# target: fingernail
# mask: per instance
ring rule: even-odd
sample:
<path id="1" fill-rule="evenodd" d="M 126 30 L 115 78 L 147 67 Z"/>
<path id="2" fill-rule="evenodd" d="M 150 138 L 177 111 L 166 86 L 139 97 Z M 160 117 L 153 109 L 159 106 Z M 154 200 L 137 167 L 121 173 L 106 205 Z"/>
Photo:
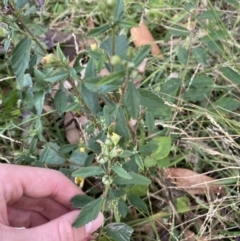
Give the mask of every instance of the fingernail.
<path id="1" fill-rule="evenodd" d="M 92 227 L 92 225 L 93 227 L 92 222 L 90 222 L 86 224 L 85 227 L 86 234 L 91 234 Z"/>
<path id="2" fill-rule="evenodd" d="M 86 234 L 91 234 L 95 231 L 103 224 L 104 218 L 102 213 L 100 212 L 97 218 L 94 220 L 90 222 L 85 225 L 85 230 Z"/>

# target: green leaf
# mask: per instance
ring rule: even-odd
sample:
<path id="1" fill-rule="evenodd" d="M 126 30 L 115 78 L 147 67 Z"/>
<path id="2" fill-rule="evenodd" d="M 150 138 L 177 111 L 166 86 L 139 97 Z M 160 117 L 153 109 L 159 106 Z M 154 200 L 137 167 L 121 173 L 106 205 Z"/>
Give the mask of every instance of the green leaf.
<path id="1" fill-rule="evenodd" d="M 0 37 L 3 38 L 7 37 L 8 33 L 7 26 L 3 25 L 1 26 L 0 27 Z"/>
<path id="2" fill-rule="evenodd" d="M 109 75 L 102 78 L 97 84 L 99 86 L 106 85 L 110 84 L 114 82 L 119 82 L 117 81 L 122 80 L 125 75 L 125 72 L 123 71 L 118 71 L 116 72 L 115 72 Z"/>
<path id="3" fill-rule="evenodd" d="M 48 82 L 52 83 L 53 84 L 59 81 L 63 81 L 66 80 L 69 74 L 68 73 L 66 70 L 55 70 L 55 71 L 48 73 L 44 78 L 45 81 Z"/>
<path id="4" fill-rule="evenodd" d="M 134 156 L 136 164 L 137 164 L 140 169 L 140 170 L 144 170 L 144 166 L 142 158 L 139 154 L 135 154 Z"/>
<path id="5" fill-rule="evenodd" d="M 117 112 L 115 112 L 116 118 L 116 122 L 115 129 L 116 133 L 122 137 L 121 141 L 124 141 L 128 139 L 130 135 L 126 119 L 122 108 L 121 107 L 117 107 L 115 111 Z"/>
<path id="6" fill-rule="evenodd" d="M 198 75 L 200 76 L 196 76 L 192 81 L 191 80 L 188 82 L 191 82 L 191 87 L 192 86 L 193 86 L 197 88 L 210 87 L 213 83 L 213 79 L 205 75 Z"/>
<path id="7" fill-rule="evenodd" d="M 41 115 L 44 102 L 45 94 L 43 91 L 38 91 L 40 92 L 34 92 L 34 105 L 37 112 L 38 117 L 39 116 Z"/>
<path id="8" fill-rule="evenodd" d="M 74 111 L 75 111 L 82 108 L 80 105 L 80 104 L 77 100 L 76 102 L 70 103 L 69 102 L 66 108 L 65 107 L 65 112 Z"/>
<path id="9" fill-rule="evenodd" d="M 236 71 L 229 67 L 224 67 L 219 70 L 222 72 L 222 73 L 224 77 L 225 77 L 233 83 L 237 85 L 239 85 L 240 83 L 240 74 Z"/>
<path id="10" fill-rule="evenodd" d="M 120 27 L 125 28 L 129 28 L 136 27 L 139 25 L 135 22 L 130 21 L 126 20 L 128 21 L 124 20 L 119 20 L 121 21 L 118 21 L 117 25 Z"/>
<path id="11" fill-rule="evenodd" d="M 78 149 L 77 149 L 71 154 L 70 159 L 69 161 L 73 163 L 79 164 L 80 165 L 84 165 L 85 163 L 86 157 L 87 159 L 87 154 L 83 152 L 82 152 Z"/>
<path id="12" fill-rule="evenodd" d="M 148 155 L 153 153 L 153 152 L 157 150 L 158 146 L 158 144 L 155 140 L 154 138 L 153 140 L 152 140 L 146 144 L 140 147 L 139 152 L 144 155 Z"/>
<path id="13" fill-rule="evenodd" d="M 36 80 L 40 85 L 44 85 L 45 83 L 44 78 L 45 74 L 39 70 L 35 68 L 34 69 L 34 75 L 36 79 Z"/>
<path id="14" fill-rule="evenodd" d="M 101 197 L 97 199 L 93 201 L 92 201 L 83 207 L 79 215 L 75 221 L 73 222 L 72 226 L 76 228 L 77 228 L 81 227 L 90 222 L 96 219 L 101 209 L 103 202 L 103 198 Z"/>
<path id="15" fill-rule="evenodd" d="M 30 58 L 31 41 L 29 38 L 25 37 L 17 44 L 12 53 L 11 63 L 14 73 L 15 74 L 17 79 L 17 83 L 21 86 L 23 85 L 22 83 L 25 70 L 27 69 Z"/>
<path id="16" fill-rule="evenodd" d="M 79 78 L 76 70 L 72 67 L 68 67 L 69 77 L 73 80 L 78 80 Z"/>
<path id="17" fill-rule="evenodd" d="M 67 60 L 65 56 L 60 47 L 60 46 L 59 42 L 56 47 L 56 50 L 58 58 L 62 61 L 60 62 L 63 62 Z"/>
<path id="18" fill-rule="evenodd" d="M 131 185 L 130 189 L 127 190 L 127 193 L 136 195 L 140 197 L 145 197 L 148 191 L 148 186 L 144 185 L 136 184 L 132 186 Z"/>
<path id="19" fill-rule="evenodd" d="M 181 46 L 182 47 L 179 47 L 177 56 L 179 61 L 180 62 L 185 65 L 187 63 L 188 55 L 188 54 L 185 48 Z"/>
<path id="20" fill-rule="evenodd" d="M 87 78 L 95 77 L 96 75 L 96 67 L 93 59 L 91 57 L 88 62 L 85 70 L 85 74 L 84 77 Z"/>
<path id="21" fill-rule="evenodd" d="M 21 89 L 27 87 L 31 87 L 33 83 L 32 80 L 31 75 L 29 74 L 25 74 L 23 78 L 23 81 L 19 83 L 19 85 Z"/>
<path id="22" fill-rule="evenodd" d="M 147 156 L 144 160 L 144 165 L 147 169 L 148 168 L 152 167 L 156 165 L 156 160 L 149 156 Z"/>
<path id="23" fill-rule="evenodd" d="M 90 90 L 95 93 L 96 91 L 99 94 L 105 94 L 113 91 L 119 88 L 123 81 L 123 79 L 119 79 L 114 83 L 106 85 L 103 85 L 99 86 L 98 84 L 102 79 L 102 77 L 98 76 L 99 77 L 95 77 L 89 78 L 84 80 L 84 85 Z"/>
<path id="24" fill-rule="evenodd" d="M 17 0 L 16 3 L 16 8 L 18 9 L 22 8 L 27 4 L 29 0 Z"/>
<path id="25" fill-rule="evenodd" d="M 93 199 L 95 198 L 85 195 L 77 195 L 73 197 L 70 201 L 72 205 L 73 208 L 81 208 L 88 204 L 89 203 L 95 200 Z"/>
<path id="26" fill-rule="evenodd" d="M 190 88 L 188 91 L 183 94 L 183 96 L 184 100 L 191 101 L 201 101 L 207 98 L 205 97 L 208 96 L 211 92 L 211 88 Z"/>
<path id="27" fill-rule="evenodd" d="M 149 132 L 152 132 L 153 131 L 155 126 L 155 122 L 154 117 L 151 112 L 147 111 L 145 115 L 145 123 L 147 127 Z"/>
<path id="28" fill-rule="evenodd" d="M 223 44 L 222 45 L 221 41 L 209 41 L 205 44 L 207 44 L 208 50 L 214 53 L 216 53 L 220 55 L 224 55 L 225 54 L 224 50 L 225 51 Z"/>
<path id="29" fill-rule="evenodd" d="M 125 179 L 132 179 L 132 176 L 129 175 L 126 170 L 121 167 L 122 166 L 114 165 L 112 168 L 113 171 L 119 176 Z"/>
<path id="30" fill-rule="evenodd" d="M 123 150 L 119 155 L 119 157 L 124 158 L 126 158 L 131 156 L 135 153 L 133 151 L 125 150 Z"/>
<path id="31" fill-rule="evenodd" d="M 65 91 L 61 89 L 59 89 L 54 97 L 54 103 L 55 107 L 60 115 L 62 115 L 65 111 L 66 108 L 68 104 L 68 100 L 67 95 Z"/>
<path id="32" fill-rule="evenodd" d="M 217 107 L 219 111 L 220 110 L 226 113 L 228 111 L 233 111 L 239 108 L 240 106 L 240 101 L 234 98 L 230 97 L 223 97 L 221 98 L 215 102 L 214 101 L 213 105 L 215 108 L 214 109 Z M 213 110 L 212 106 L 211 109 Z"/>
<path id="33" fill-rule="evenodd" d="M 128 212 L 129 212 L 128 206 L 126 205 L 125 200 L 124 202 L 121 198 L 118 202 L 118 210 L 121 216 L 124 218 L 126 217 Z"/>
<path id="34" fill-rule="evenodd" d="M 114 13 L 115 18 L 115 22 L 117 22 L 121 20 L 123 16 L 124 10 L 124 4 L 123 0 L 116 0 L 115 11 L 115 15 Z"/>
<path id="35" fill-rule="evenodd" d="M 176 96 L 181 85 L 181 80 L 177 78 L 172 78 L 164 82 L 161 89 L 161 93 L 162 93 L 164 98 L 168 101 L 174 103 L 176 100 L 176 98 L 172 98 Z"/>
<path id="36" fill-rule="evenodd" d="M 129 194 L 127 197 L 127 198 L 132 205 L 137 208 L 141 210 L 147 210 L 147 206 L 145 202 L 138 196 L 133 194 Z"/>
<path id="37" fill-rule="evenodd" d="M 218 31 L 214 31 L 206 35 L 201 38 L 201 41 L 205 43 L 210 42 L 214 42 L 220 40 L 228 39 L 229 37 L 229 35 L 227 31 L 223 30 L 216 30 Z"/>
<path id="38" fill-rule="evenodd" d="M 82 97 L 85 103 L 94 115 L 95 115 L 100 112 L 101 109 L 99 105 L 99 99 L 97 95 L 86 87 L 84 83 L 83 82 L 81 91 Z"/>
<path id="39" fill-rule="evenodd" d="M 129 173 L 132 178 L 133 179 L 123 179 L 122 177 L 118 176 L 114 177 L 113 181 L 115 184 L 122 185 L 127 185 L 134 184 L 147 185 L 151 184 L 151 181 L 147 178 L 139 174 L 132 172 L 130 173 Z"/>
<path id="40" fill-rule="evenodd" d="M 61 154 L 66 154 L 74 150 L 75 148 L 76 150 L 77 145 L 75 144 L 64 144 L 66 145 L 62 145 L 59 150 L 59 152 L 63 153 Z"/>
<path id="41" fill-rule="evenodd" d="M 198 17 L 198 19 L 203 20 L 207 19 L 210 20 L 215 20 L 220 17 L 222 16 L 220 15 L 224 14 L 219 11 L 215 11 L 217 10 L 215 8 L 213 12 L 213 10 L 207 10 L 202 12 Z"/>
<path id="42" fill-rule="evenodd" d="M 127 225 L 123 223 L 112 223 L 105 226 L 104 230 L 108 236 L 112 238 L 115 241 L 130 241 L 130 238 L 134 230 Z"/>
<path id="43" fill-rule="evenodd" d="M 128 113 L 130 117 L 134 118 L 132 119 L 137 119 L 139 114 L 140 108 L 140 95 L 134 83 L 129 81 L 126 93 L 124 95 L 124 106 Z"/>
<path id="44" fill-rule="evenodd" d="M 200 47 L 195 47 L 197 48 L 193 48 L 192 52 L 193 56 L 197 61 L 199 63 L 205 65 L 207 65 L 207 58 L 206 53 L 204 48 Z"/>
<path id="45" fill-rule="evenodd" d="M 168 167 L 172 165 L 173 165 L 170 161 L 170 160 L 169 156 L 167 156 L 165 157 L 159 161 L 157 162 L 156 160 L 156 165 L 157 163 L 158 167 L 162 169 L 163 168 Z"/>
<path id="46" fill-rule="evenodd" d="M 113 48 L 113 42 L 112 37 L 109 37 L 103 41 L 102 42 L 100 45 L 100 48 L 104 50 L 108 53 L 109 57 L 114 56 L 112 55 L 117 55 L 121 58 L 126 59 L 127 57 L 128 40 L 126 35 L 120 34 L 122 35 L 115 36 L 115 48 Z"/>
<path id="47" fill-rule="evenodd" d="M 152 153 L 151 157 L 157 161 L 157 165 L 158 163 L 158 162 L 169 154 L 171 149 L 171 137 L 167 137 L 168 136 L 164 137 L 158 137 L 153 140 L 158 144 L 158 148 Z"/>
<path id="48" fill-rule="evenodd" d="M 104 24 L 98 27 L 96 27 L 92 29 L 87 33 L 87 37 L 96 37 L 110 29 L 112 27 L 108 24 Z"/>
<path id="49" fill-rule="evenodd" d="M 147 45 L 143 46 L 137 54 L 133 59 L 134 60 L 132 60 L 136 67 L 138 67 L 144 59 L 149 53 L 151 49 L 151 45 Z"/>
<path id="50" fill-rule="evenodd" d="M 97 166 L 91 166 L 89 167 L 82 167 L 78 170 L 73 172 L 72 175 L 74 177 L 80 177 L 84 178 L 88 177 L 92 177 L 92 176 L 104 174 L 104 170 L 101 167 Z"/>
<path id="51" fill-rule="evenodd" d="M 158 107 L 162 105 L 164 105 L 163 99 L 162 101 L 157 95 L 156 95 L 150 91 L 142 89 L 139 89 L 139 91 L 141 99 L 140 98 L 141 102 L 141 105 L 145 107 L 151 107 L 153 108 Z"/>
<path id="52" fill-rule="evenodd" d="M 67 161 L 64 158 L 58 155 L 59 146 L 55 143 L 51 143 L 51 142 L 47 144 L 46 144 L 43 150 L 40 155 L 40 161 L 49 164 L 63 164 Z"/>
<path id="53" fill-rule="evenodd" d="M 190 35 L 189 34 L 189 32 L 187 28 L 180 26 L 176 25 L 170 29 L 169 30 L 170 34 L 174 36 L 181 37 L 182 35 L 182 37 Z"/>
<path id="54" fill-rule="evenodd" d="M 191 210 L 191 209 L 189 205 L 190 201 L 188 197 L 184 196 L 180 196 L 182 197 L 178 197 L 176 200 L 176 204 L 177 210 L 179 213 L 187 212 Z"/>

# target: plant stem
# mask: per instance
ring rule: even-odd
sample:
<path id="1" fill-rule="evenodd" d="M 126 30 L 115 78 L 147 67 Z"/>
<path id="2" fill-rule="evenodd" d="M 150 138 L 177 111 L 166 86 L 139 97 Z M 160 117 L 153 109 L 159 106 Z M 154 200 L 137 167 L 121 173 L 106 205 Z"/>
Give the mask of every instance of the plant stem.
<path id="1" fill-rule="evenodd" d="M 37 44 L 45 54 L 49 54 L 48 53 L 45 48 L 44 48 L 40 42 L 34 35 L 28 27 L 24 22 L 21 17 L 19 13 L 15 13 L 14 11 L 12 12 L 13 14 L 23 26 L 24 28 L 28 33 L 31 37 Z"/>
<path id="2" fill-rule="evenodd" d="M 106 202 L 108 192 L 110 188 L 110 184 L 106 185 L 105 184 L 105 188 L 104 192 L 102 196 L 104 200 L 103 201 L 101 212 L 104 213 Z M 101 236 L 103 229 L 103 227 L 101 227 L 99 231 L 98 241 L 100 241 Z"/>
<path id="3" fill-rule="evenodd" d="M 115 29 L 116 28 L 112 27 L 112 56 L 116 55 L 115 54 L 115 47 L 116 45 L 115 40 L 116 42 L 115 33 Z M 111 65 L 111 71 L 113 74 L 114 70 L 114 65 Z"/>
<path id="4" fill-rule="evenodd" d="M 83 106 L 88 113 L 91 117 L 96 127 L 97 127 L 100 131 L 101 127 L 98 123 L 97 120 L 82 98 L 80 98 L 80 101 Z M 80 92 L 76 86 L 73 79 L 69 78 L 69 81 L 72 86 L 72 87 L 75 92 L 76 96 L 80 96 Z M 70 77 L 70 72 L 69 75 Z"/>

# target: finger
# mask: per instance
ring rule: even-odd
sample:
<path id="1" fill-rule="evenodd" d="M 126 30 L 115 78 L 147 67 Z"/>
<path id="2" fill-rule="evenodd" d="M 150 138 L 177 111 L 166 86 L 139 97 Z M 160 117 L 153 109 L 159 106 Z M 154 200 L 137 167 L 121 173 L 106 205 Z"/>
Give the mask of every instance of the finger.
<path id="1" fill-rule="evenodd" d="M 51 220 L 63 215 L 69 212 L 71 210 L 70 209 L 61 204 L 50 198 L 33 198 L 23 195 L 18 201 L 11 205 L 13 207 L 19 209 L 29 210 L 35 211 L 40 213 L 48 219 Z"/>
<path id="2" fill-rule="evenodd" d="M 49 222 L 49 219 L 48 219 L 39 213 L 34 211 L 29 211 L 25 210 L 17 209 L 13 207 L 7 207 L 9 225 L 13 227 L 22 227 L 29 228 L 38 226 L 46 223 Z"/>
<path id="3" fill-rule="evenodd" d="M 0 183 L 4 183 L 8 180 L 8 185 L 2 186 L 5 199 L 8 201 L 8 204 L 13 204 L 24 194 L 29 197 L 38 198 L 46 197 L 50 197 L 59 202 L 68 208 L 72 207 L 69 200 L 74 196 L 83 193 L 78 187 L 71 182 L 68 178 L 58 171 L 48 169 L 32 167 L 25 166 L 21 166 L 10 164 L 0 164 Z M 9 174 L 12 174 L 12 176 L 9 180 Z"/>
<path id="4" fill-rule="evenodd" d="M 11 228 L 6 226 L 0 228 L 0 240 L 23 241 L 43 241 L 41 240 L 48 241 L 82 241 L 87 238 L 88 238 L 90 234 L 98 229 L 102 225 L 103 221 L 103 216 L 101 212 L 98 216 L 97 219 L 84 226 L 80 228 L 73 228 L 72 225 L 73 221 L 75 220 L 79 213 L 79 211 L 71 211 L 71 212 L 62 216 L 57 219 L 53 220 L 46 224 L 33 228 L 20 230 Z"/>

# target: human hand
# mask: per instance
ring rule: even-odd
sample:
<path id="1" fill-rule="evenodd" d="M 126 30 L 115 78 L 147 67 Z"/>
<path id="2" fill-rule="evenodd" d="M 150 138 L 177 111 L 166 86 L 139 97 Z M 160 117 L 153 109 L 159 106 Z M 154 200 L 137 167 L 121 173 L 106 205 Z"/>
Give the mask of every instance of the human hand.
<path id="1" fill-rule="evenodd" d="M 0 164 L 0 240 L 9 241 L 84 241 L 91 238 L 91 233 L 98 229 L 103 224 L 103 216 L 101 212 L 98 216 L 97 219 L 80 228 L 74 228 L 71 226 L 73 222 L 79 214 L 79 210 L 72 210 L 70 200 L 74 196 L 84 193 L 61 173 L 57 171 L 48 169 L 14 165 L 8 164 Z M 24 227 L 27 229 L 16 229 L 13 227 Z"/>

